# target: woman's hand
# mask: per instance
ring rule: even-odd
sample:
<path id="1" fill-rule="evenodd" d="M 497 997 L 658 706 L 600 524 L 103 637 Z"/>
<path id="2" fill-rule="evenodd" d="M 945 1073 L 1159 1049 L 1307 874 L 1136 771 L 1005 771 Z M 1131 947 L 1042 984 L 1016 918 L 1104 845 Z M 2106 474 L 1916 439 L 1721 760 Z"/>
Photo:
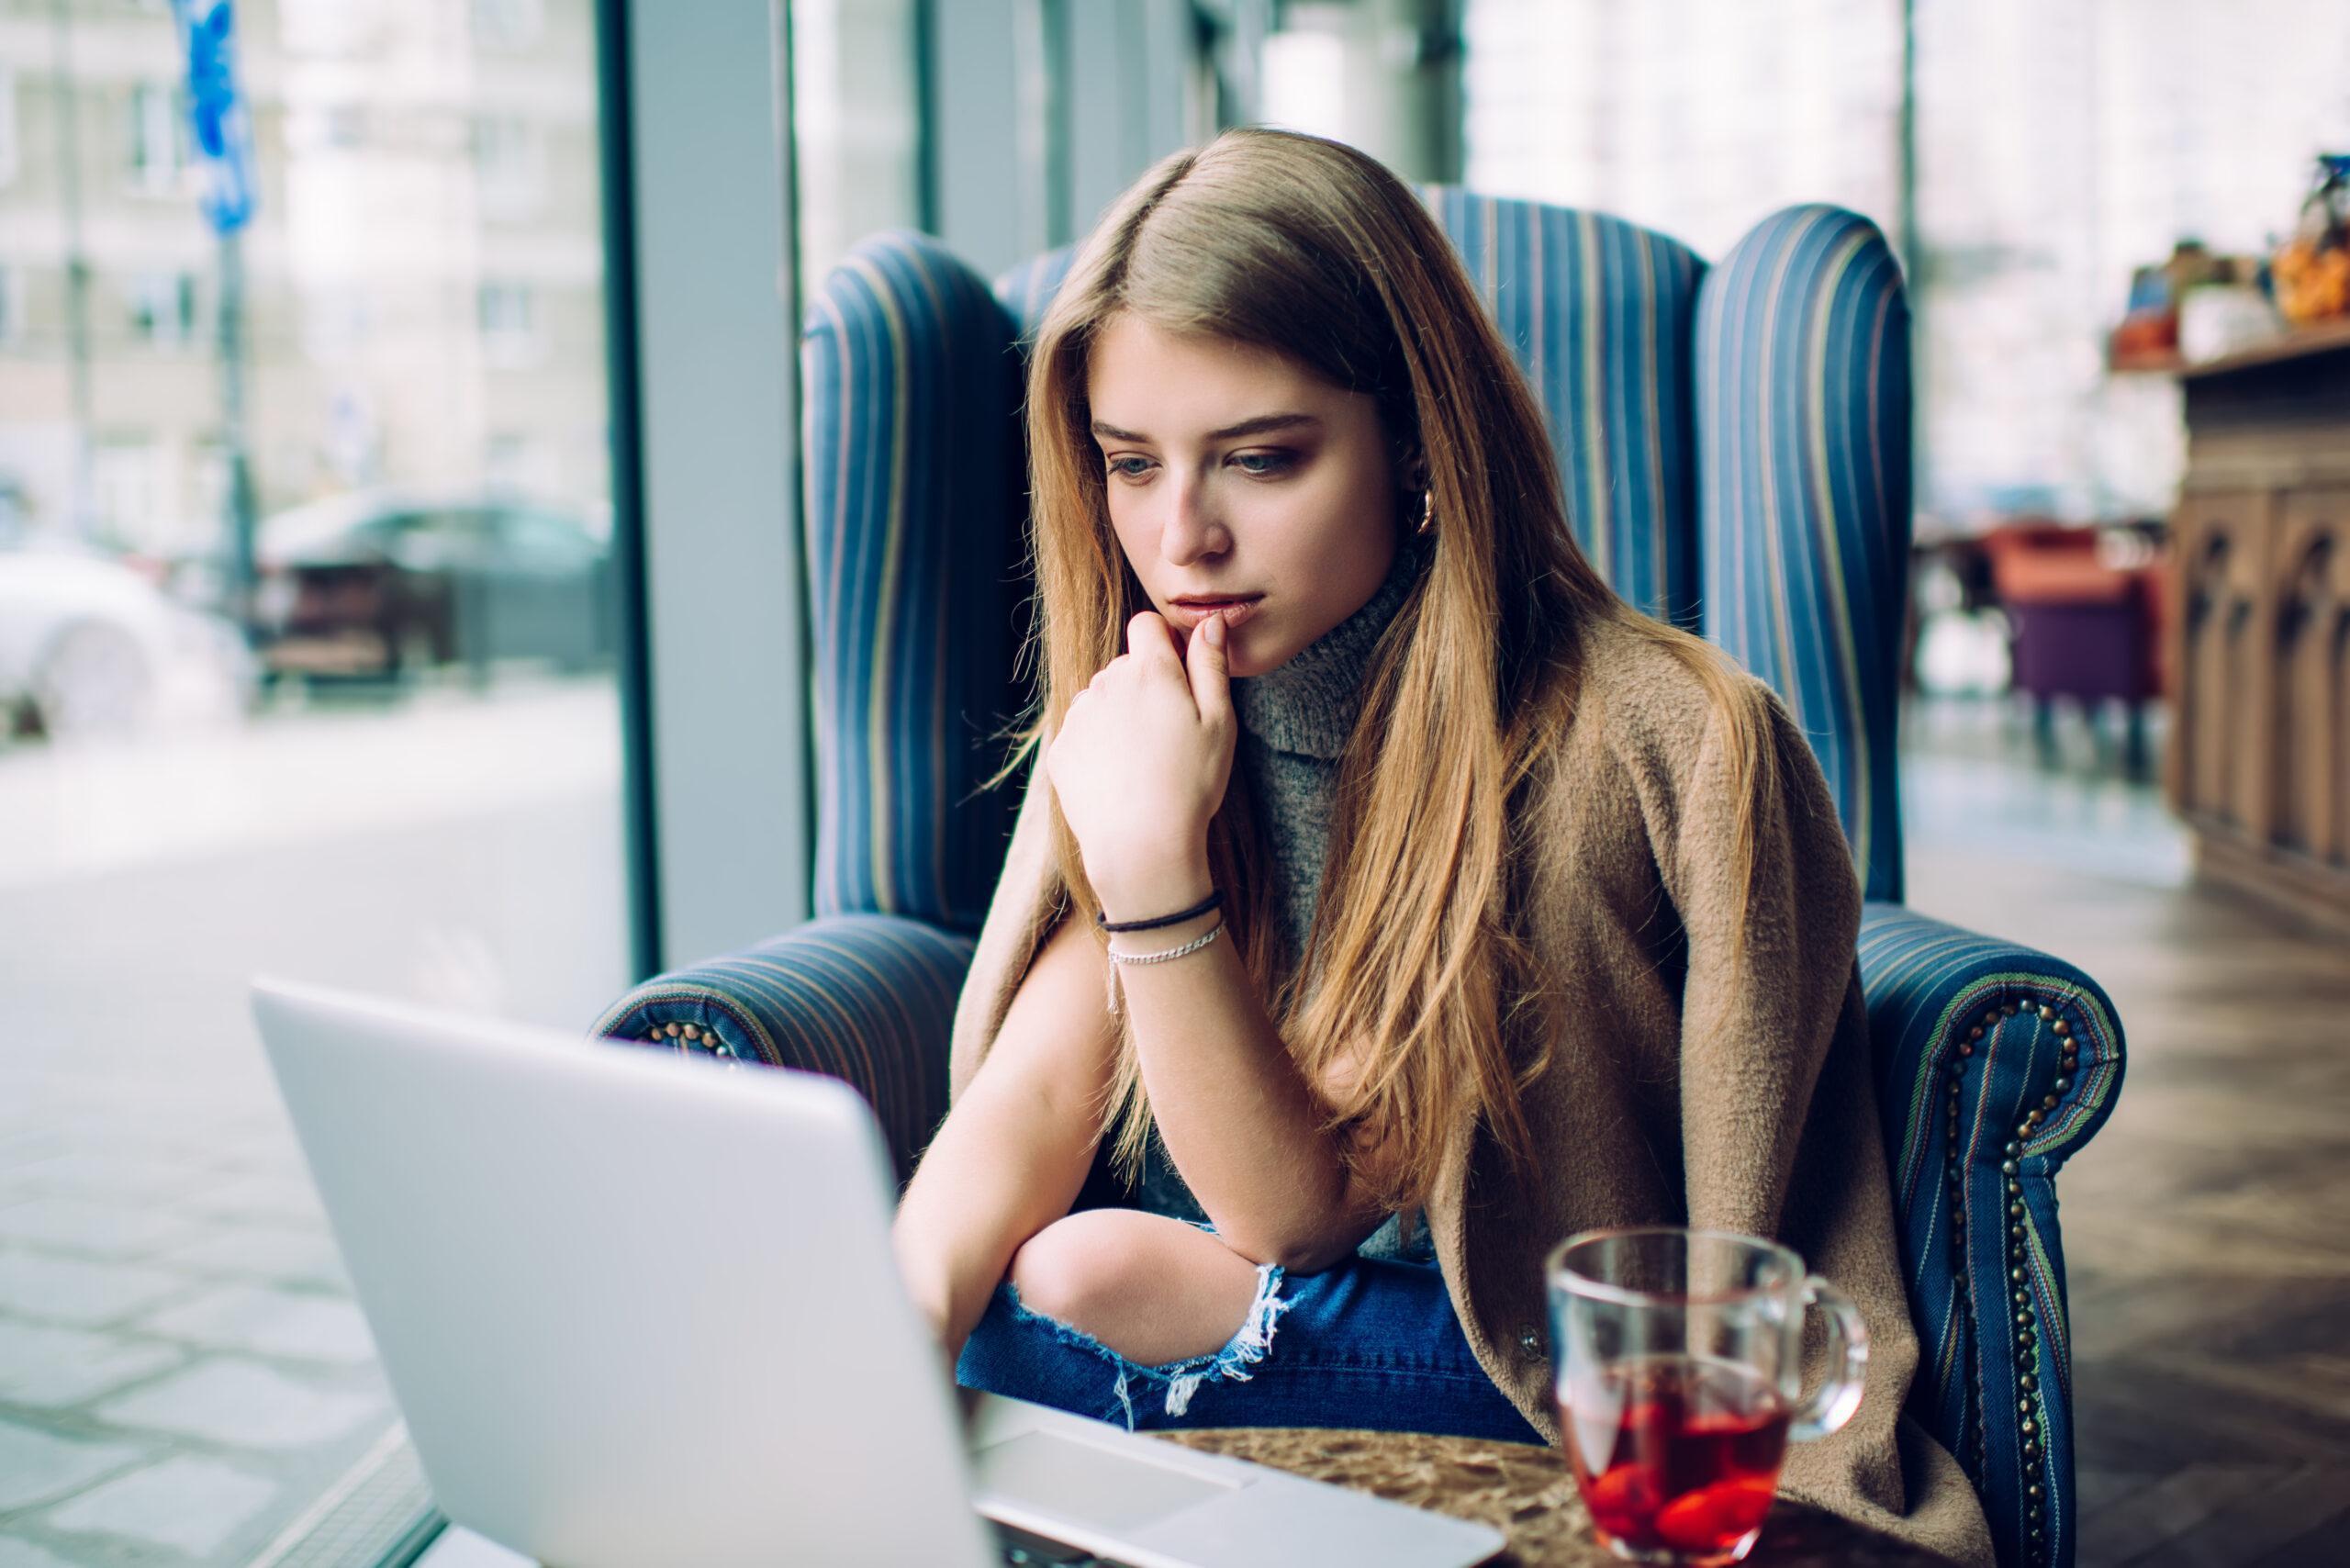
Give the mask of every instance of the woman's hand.
<path id="1" fill-rule="evenodd" d="M 1173 630 L 1155 612 L 1136 615 L 1127 627 L 1128 651 L 1102 670 L 1070 705 L 1045 760 L 1058 802 L 1080 845 L 1089 879 L 1110 919 L 1147 918 L 1185 907 L 1208 892 L 1205 834 L 1228 785 L 1237 733 L 1228 688 L 1224 616 L 1212 614 L 1191 637 L 1187 657 L 1179 655 Z"/>

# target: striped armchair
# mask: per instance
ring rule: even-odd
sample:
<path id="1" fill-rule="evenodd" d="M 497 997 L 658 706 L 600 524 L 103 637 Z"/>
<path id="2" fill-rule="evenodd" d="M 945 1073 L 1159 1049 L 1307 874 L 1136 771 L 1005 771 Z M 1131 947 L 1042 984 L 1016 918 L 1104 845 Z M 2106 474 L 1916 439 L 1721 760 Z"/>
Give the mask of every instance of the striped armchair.
<path id="1" fill-rule="evenodd" d="M 2109 1115 L 2122 1071 L 2122 1036 L 2103 991 L 2061 960 L 1930 921 L 1903 908 L 1897 752 L 1897 671 L 1910 525 L 1908 314 L 1896 258 L 1866 219 L 1830 207 L 1794 207 L 1766 220 L 1711 267 L 1674 241 L 1606 216 L 1434 188 L 1426 192 L 1547 407 L 1579 542 L 1627 599 L 1714 638 L 1775 687 L 1811 738 L 1833 788 L 1868 895 L 1859 952 L 1922 1363 L 1912 1410 L 1964 1462 L 1984 1497 L 2004 1564 L 2069 1564 L 2074 1552 L 2069 1358 L 2053 1176 Z M 599 1036 L 843 1076 L 873 1099 L 903 1172 L 944 1111 L 947 1025 L 1008 834 L 1013 791 L 980 789 L 1002 756 L 1002 727 L 1025 705 L 1013 655 L 1024 620 L 1017 349 L 1067 270 L 1069 252 L 1035 258 L 990 287 L 929 238 L 897 232 L 866 241 L 830 276 L 805 325 L 805 472 L 820 765 L 813 920 L 755 948 L 657 978 L 617 1002 L 596 1026 Z"/>

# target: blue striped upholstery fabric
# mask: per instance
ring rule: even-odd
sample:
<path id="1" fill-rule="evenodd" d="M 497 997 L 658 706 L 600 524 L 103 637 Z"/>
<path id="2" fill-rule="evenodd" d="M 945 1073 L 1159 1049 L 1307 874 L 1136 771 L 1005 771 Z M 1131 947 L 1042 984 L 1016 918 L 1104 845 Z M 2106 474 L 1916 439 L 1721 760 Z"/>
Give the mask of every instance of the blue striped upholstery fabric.
<path id="1" fill-rule="evenodd" d="M 1709 274 L 1700 289 L 1695 346 L 1704 632 L 1780 693 L 1825 767 L 1869 898 L 1897 902 L 1902 895 L 1897 756 L 1898 679 L 1910 532 L 1908 311 L 1897 261 L 1873 223 L 1838 207 L 1810 206 L 1784 210 L 1757 226 Z"/>
<path id="2" fill-rule="evenodd" d="M 1879 1097 L 1921 1361 L 1912 1407 L 1968 1469 L 1984 1500 L 2003 1564 L 2072 1562 L 2076 1515 L 2068 1322 L 2053 1176 L 2109 1116 L 2123 1077 L 2123 1038 L 2108 996 L 2086 974 L 2045 954 L 1975 935 L 1885 902 L 1865 906 L 1859 958 L 1876 1053 Z"/>
<path id="3" fill-rule="evenodd" d="M 1695 490 L 1690 337 L 1704 263 L 1679 241 L 1602 214 L 1430 185 L 1421 196 L 1455 246 L 1546 411 L 1572 531 L 1586 555 L 1621 598 L 1653 615 L 1695 628 L 1699 579 Z"/>
<path id="4" fill-rule="evenodd" d="M 994 294 L 1013 320 L 1019 342 L 1024 344 L 1032 342 L 1043 316 L 1072 264 L 1077 251 L 1075 246 L 1065 246 L 1040 254 L 1002 274 L 994 283 Z"/>
<path id="5" fill-rule="evenodd" d="M 591 1033 L 624 1043 L 715 1055 L 737 1061 L 826 1074 L 851 1083 L 878 1109 L 887 1146 L 902 1182 L 947 1105 L 947 1030 L 975 943 L 924 922 L 873 913 L 821 918 L 755 947 L 648 981 L 609 1008 Z"/>
<path id="6" fill-rule="evenodd" d="M 861 911 L 900 914 L 976 932 L 993 888 L 1016 804 L 1010 790 L 979 790 L 1004 756 L 996 737 L 1027 700 L 1013 674 L 1013 651 L 1024 626 L 1016 409 L 1019 394 L 1012 322 L 976 274 L 928 236 L 893 231 L 863 241 L 829 275 L 810 307 L 803 332 L 805 535 L 814 677 L 817 790 L 813 905 L 818 915 Z"/>

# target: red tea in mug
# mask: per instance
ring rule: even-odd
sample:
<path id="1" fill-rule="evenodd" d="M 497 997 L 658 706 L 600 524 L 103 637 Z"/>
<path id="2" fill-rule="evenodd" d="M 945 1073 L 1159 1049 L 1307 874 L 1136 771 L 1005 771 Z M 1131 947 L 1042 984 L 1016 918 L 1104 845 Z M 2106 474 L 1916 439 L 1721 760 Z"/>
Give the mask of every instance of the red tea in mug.
<path id="1" fill-rule="evenodd" d="M 1775 1387 L 1751 1370 L 1737 1364 L 1674 1356 L 1628 1361 L 1606 1367 L 1578 1387 L 1573 1407 L 1561 1404 L 1561 1432 L 1579 1488 L 1602 1538 L 1620 1543 L 1632 1555 L 1672 1554 L 1685 1562 L 1734 1561 L 1759 1529 L 1770 1506 L 1787 1442 L 1790 1411 Z"/>

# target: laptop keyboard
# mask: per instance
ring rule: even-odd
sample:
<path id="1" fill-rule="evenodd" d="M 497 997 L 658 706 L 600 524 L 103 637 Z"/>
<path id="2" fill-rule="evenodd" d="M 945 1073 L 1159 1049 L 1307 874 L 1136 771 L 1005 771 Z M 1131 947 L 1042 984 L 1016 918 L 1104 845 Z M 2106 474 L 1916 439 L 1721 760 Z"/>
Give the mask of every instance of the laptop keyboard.
<path id="1" fill-rule="evenodd" d="M 1116 1568 L 1115 1563 L 1077 1548 L 1065 1546 L 1000 1523 L 989 1521 L 999 1551 L 1001 1562 L 1014 1568 Z"/>

